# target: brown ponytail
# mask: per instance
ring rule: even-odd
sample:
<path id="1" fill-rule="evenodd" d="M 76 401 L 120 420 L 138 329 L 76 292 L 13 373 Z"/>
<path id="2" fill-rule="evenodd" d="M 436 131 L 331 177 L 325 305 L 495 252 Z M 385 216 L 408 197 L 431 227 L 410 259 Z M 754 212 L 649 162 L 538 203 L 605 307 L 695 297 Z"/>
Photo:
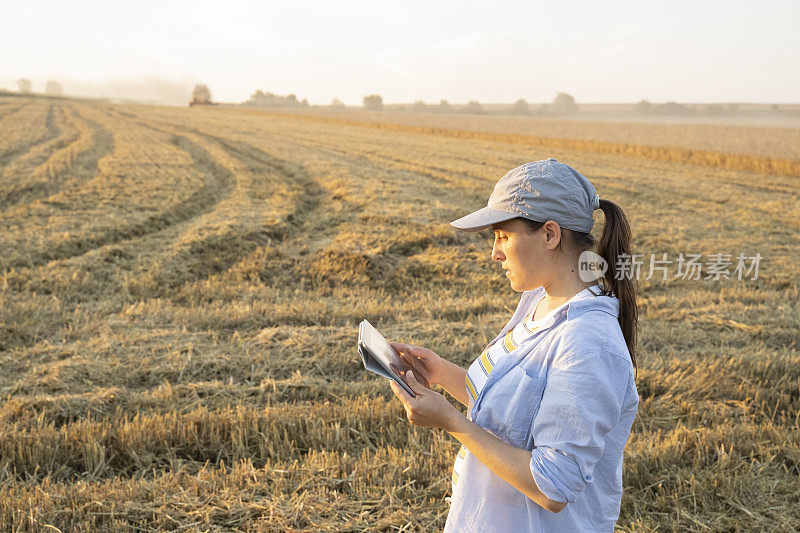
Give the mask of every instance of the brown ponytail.
<path id="1" fill-rule="evenodd" d="M 602 284 L 604 291 L 613 293 L 619 300 L 619 314 L 618 319 L 634 368 L 637 368 L 635 352 L 637 343 L 638 329 L 638 309 L 636 299 L 638 284 L 632 272 L 622 272 L 621 279 L 617 278 L 618 267 L 617 258 L 624 257 L 631 258 L 631 246 L 632 234 L 627 218 L 621 208 L 616 204 L 608 200 L 600 199 L 599 206 L 605 217 L 605 223 L 602 235 L 597 244 L 597 252 L 608 264 L 608 269 L 603 277 Z"/>
<path id="2" fill-rule="evenodd" d="M 630 271 L 621 273 L 621 279 L 617 279 L 618 265 L 617 258 L 631 257 L 631 246 L 632 234 L 627 218 L 621 208 L 611 201 L 600 199 L 599 206 L 605 217 L 605 223 L 602 235 L 598 242 L 590 232 L 586 233 L 565 229 L 561 231 L 568 236 L 567 247 L 577 251 L 576 256 L 586 250 L 594 250 L 607 262 L 608 268 L 602 280 L 598 280 L 602 288 L 602 294 L 616 296 L 619 300 L 619 311 L 618 320 L 635 370 L 638 370 L 636 360 L 636 350 L 638 331 L 638 309 L 636 299 L 638 282 Z M 545 223 L 522 218 L 528 225 L 532 231 L 538 231 Z M 562 252 L 562 246 L 560 242 L 556 250 Z"/>

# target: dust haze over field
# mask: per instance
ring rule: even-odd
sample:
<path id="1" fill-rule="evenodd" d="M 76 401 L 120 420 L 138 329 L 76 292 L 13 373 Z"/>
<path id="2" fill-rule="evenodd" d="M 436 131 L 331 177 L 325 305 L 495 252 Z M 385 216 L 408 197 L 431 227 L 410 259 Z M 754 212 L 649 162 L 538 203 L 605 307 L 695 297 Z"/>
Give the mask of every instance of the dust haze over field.
<path id="1" fill-rule="evenodd" d="M 150 76 L 146 77 L 112 79 L 104 81 L 90 81 L 70 80 L 64 84 L 68 94 L 91 97 L 104 98 L 112 100 L 125 100 L 143 103 L 152 103 L 181 106 L 186 105 L 189 100 L 194 86 L 199 81 L 190 77 L 174 79 Z"/>
<path id="2" fill-rule="evenodd" d="M 466 367 L 507 320 L 518 299 L 490 257 L 488 235 L 455 233 L 447 222 L 484 204 L 496 179 L 518 164 L 552 156 L 579 169 L 628 215 L 634 234 L 634 253 L 677 258 L 679 253 L 761 255 L 758 279 L 683 279 L 679 277 L 640 279 L 639 412 L 626 448 L 623 504 L 618 526 L 623 531 L 794 531 L 800 523 L 800 304 L 798 253 L 800 164 L 796 130 L 726 126 L 598 124 L 554 120 L 420 116 L 317 110 L 278 113 L 252 109 L 147 107 L 38 98 L 0 97 L 0 423 L 0 529 L 83 531 L 106 530 L 427 531 L 444 526 L 455 441 L 442 432 L 410 427 L 386 382 L 364 371 L 355 349 L 356 324 L 365 317 L 390 338 L 424 345 Z"/>
<path id="3" fill-rule="evenodd" d="M 69 96 L 78 97 L 106 99 L 113 102 L 125 101 L 139 103 L 184 106 L 189 102 L 194 85 L 199 81 L 193 77 L 169 78 L 154 76 L 137 76 L 102 80 L 95 80 L 75 79 L 68 77 L 59 77 L 58 82 L 62 85 L 64 93 Z M 32 83 L 34 92 L 43 93 L 46 81 L 42 79 L 34 79 Z M 5 87 L 7 91 L 17 87 L 11 82 L 0 83 L 0 89 Z"/>

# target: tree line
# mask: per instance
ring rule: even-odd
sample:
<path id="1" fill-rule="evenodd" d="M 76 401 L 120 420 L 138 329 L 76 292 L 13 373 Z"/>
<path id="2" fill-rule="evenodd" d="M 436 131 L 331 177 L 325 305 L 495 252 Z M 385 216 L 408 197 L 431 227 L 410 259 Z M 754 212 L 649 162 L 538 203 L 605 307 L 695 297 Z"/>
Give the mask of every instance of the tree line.
<path id="1" fill-rule="evenodd" d="M 566 93 L 562 92 L 557 94 L 552 103 L 539 105 L 535 107 L 523 99 L 517 100 L 508 110 L 509 114 L 518 115 L 541 115 L 556 114 L 560 115 L 574 113 L 579 109 L 574 97 Z M 443 99 L 437 104 L 428 104 L 421 100 L 415 101 L 411 109 L 416 112 L 451 113 L 480 114 L 486 113 L 481 103 L 475 100 L 470 101 L 463 105 L 454 105 Z M 374 111 L 381 111 L 384 107 L 382 97 L 377 94 L 363 96 L 363 108 Z M 335 100 L 330 107 L 343 107 L 340 101 Z"/>

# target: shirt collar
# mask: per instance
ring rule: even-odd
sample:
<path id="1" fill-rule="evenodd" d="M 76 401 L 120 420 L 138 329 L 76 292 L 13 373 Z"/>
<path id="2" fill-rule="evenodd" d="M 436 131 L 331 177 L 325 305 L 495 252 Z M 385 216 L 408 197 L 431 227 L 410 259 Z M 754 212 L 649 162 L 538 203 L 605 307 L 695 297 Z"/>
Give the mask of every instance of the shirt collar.
<path id="1" fill-rule="evenodd" d="M 600 295 L 601 290 L 599 285 L 596 284 L 591 287 L 581 291 L 549 317 L 547 321 L 541 325 L 541 329 L 545 329 L 554 323 L 562 314 L 566 314 L 567 320 L 571 320 L 590 310 L 597 310 L 605 312 L 615 317 L 618 317 L 619 311 L 619 300 L 615 297 Z M 544 289 L 540 287 L 533 291 L 532 306 L 535 306 L 544 296 Z"/>
<path id="2" fill-rule="evenodd" d="M 600 293 L 599 285 L 595 285 L 588 290 L 584 290 L 566 305 L 567 320 L 571 320 L 590 310 L 598 310 L 609 314 L 615 317 L 619 316 L 619 302 L 618 298 L 604 295 L 594 296 Z M 591 294 L 590 290 L 595 293 Z"/>
<path id="3" fill-rule="evenodd" d="M 590 310 L 597 309 L 617 317 L 619 309 L 619 302 L 616 297 L 602 296 L 594 296 L 600 293 L 599 286 L 595 285 L 590 287 L 594 294 L 586 290 L 582 291 L 576 295 L 564 306 L 550 316 L 547 321 L 537 328 L 537 332 L 549 329 L 565 312 L 568 321 Z M 541 287 L 523 292 L 513 316 L 497 336 L 489 344 L 491 345 L 516 326 L 521 320 L 525 320 L 534 307 L 544 296 L 545 290 Z"/>

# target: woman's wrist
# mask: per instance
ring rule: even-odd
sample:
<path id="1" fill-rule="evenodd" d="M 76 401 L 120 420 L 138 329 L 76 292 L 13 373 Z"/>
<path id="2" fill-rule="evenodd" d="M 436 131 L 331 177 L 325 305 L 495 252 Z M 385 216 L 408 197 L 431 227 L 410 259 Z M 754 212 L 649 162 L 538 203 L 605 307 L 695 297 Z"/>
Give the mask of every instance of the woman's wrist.
<path id="1" fill-rule="evenodd" d="M 445 386 L 444 384 L 447 382 L 446 375 L 448 368 L 451 363 L 444 359 L 440 357 L 438 367 L 435 371 L 431 373 L 431 379 L 429 380 L 432 385 Z"/>
<path id="2" fill-rule="evenodd" d="M 468 400 L 468 396 L 466 390 L 465 379 L 466 371 L 457 365 L 451 362 L 445 361 L 440 374 L 436 376 L 438 385 L 444 388 L 447 392 L 461 403 L 467 406 Z"/>
<path id="3" fill-rule="evenodd" d="M 458 383 L 463 382 L 466 372 L 464 369 L 457 365 L 448 361 L 444 361 L 442 372 L 440 378 L 440 384 L 444 386 L 449 383 Z"/>
<path id="4" fill-rule="evenodd" d="M 443 429 L 455 437 L 458 434 L 462 434 L 467 433 L 470 429 L 469 425 L 474 424 L 453 406 L 452 412 L 445 427 L 441 428 Z"/>

